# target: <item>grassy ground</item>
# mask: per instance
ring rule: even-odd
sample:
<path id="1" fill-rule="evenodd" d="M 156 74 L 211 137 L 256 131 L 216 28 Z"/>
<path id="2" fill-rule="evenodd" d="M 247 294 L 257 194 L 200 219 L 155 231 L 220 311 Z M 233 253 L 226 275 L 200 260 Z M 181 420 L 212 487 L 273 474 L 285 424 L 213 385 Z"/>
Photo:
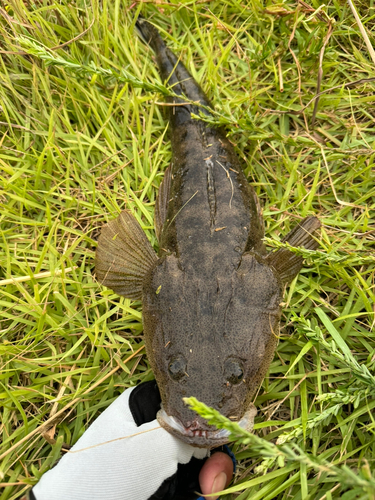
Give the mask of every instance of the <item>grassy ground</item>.
<path id="1" fill-rule="evenodd" d="M 280 342 L 275 357 L 255 402 L 259 409 L 255 429 L 258 441 L 234 446 L 240 465 L 228 499 L 375 499 L 375 388 L 374 277 L 375 209 L 374 166 L 375 130 L 374 107 L 374 63 L 365 42 L 366 35 L 375 47 L 375 0 L 355 0 L 365 28 L 364 36 L 345 1 L 331 0 L 326 6 L 319 0 L 193 2 L 185 0 L 170 3 L 146 1 L 141 9 L 145 16 L 152 15 L 172 49 L 177 52 L 212 99 L 216 110 L 215 121 L 227 124 L 228 133 L 261 200 L 270 249 L 303 216 L 316 213 L 323 223 L 321 249 L 308 257 L 306 266 L 286 293 Z M 119 298 L 95 282 L 93 258 L 100 227 L 127 206 L 137 215 L 152 243 L 156 245 L 153 221 L 155 196 L 171 156 L 162 98 L 169 91 L 160 81 L 150 53 L 134 33 L 132 25 L 140 4 L 116 0 L 4 0 L 0 5 L 0 339 L 0 500 L 15 499 L 59 458 L 65 446 L 73 444 L 95 418 L 128 386 L 153 378 L 144 352 L 140 303 Z M 278 439 L 284 447 L 271 446 Z"/>

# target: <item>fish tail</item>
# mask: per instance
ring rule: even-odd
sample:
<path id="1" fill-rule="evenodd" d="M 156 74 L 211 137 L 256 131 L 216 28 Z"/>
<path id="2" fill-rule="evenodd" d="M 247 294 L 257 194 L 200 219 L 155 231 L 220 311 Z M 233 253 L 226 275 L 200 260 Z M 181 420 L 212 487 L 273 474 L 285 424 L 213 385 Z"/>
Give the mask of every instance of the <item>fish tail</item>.
<path id="1" fill-rule="evenodd" d="M 201 88 L 188 71 L 183 64 L 166 45 L 159 32 L 151 23 L 141 16 L 139 16 L 136 22 L 136 28 L 140 36 L 154 51 L 156 56 L 160 74 L 163 80 L 171 86 L 174 92 L 178 95 L 184 96 L 193 101 L 195 101 L 208 107 L 212 107 L 209 100 Z M 186 106 L 184 111 L 189 108 L 189 112 L 193 111 L 199 113 L 199 112 Z M 201 110 L 209 115 L 202 107 Z M 175 98 L 172 102 L 176 102 Z"/>
<path id="2" fill-rule="evenodd" d="M 135 24 L 136 29 L 139 35 L 145 43 L 151 46 L 155 51 L 157 48 L 157 44 L 161 42 L 162 45 L 165 45 L 161 38 L 159 33 L 157 29 L 143 17 L 144 16 L 139 15 Z"/>

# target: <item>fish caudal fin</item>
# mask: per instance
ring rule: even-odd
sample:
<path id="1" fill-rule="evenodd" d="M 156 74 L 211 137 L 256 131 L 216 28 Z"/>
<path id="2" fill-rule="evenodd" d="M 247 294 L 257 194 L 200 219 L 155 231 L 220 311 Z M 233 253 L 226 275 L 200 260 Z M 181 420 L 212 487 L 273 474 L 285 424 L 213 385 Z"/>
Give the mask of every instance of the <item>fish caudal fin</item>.
<path id="1" fill-rule="evenodd" d="M 208 110 L 192 105 L 186 104 L 186 98 L 210 108 L 211 104 L 208 98 L 181 61 L 176 56 L 166 45 L 159 32 L 152 24 L 141 16 L 139 16 L 135 24 L 137 32 L 141 37 L 154 51 L 162 80 L 168 83 L 174 93 L 181 96 L 181 99 L 177 97 L 168 97 L 166 101 L 180 104 L 171 112 L 171 121 L 175 116 L 177 121 L 181 121 L 181 117 L 185 117 L 182 121 L 191 120 L 190 113 L 193 112 L 197 114 L 201 111 L 208 116 L 211 116 Z M 184 102 L 185 106 L 181 106 Z"/>
<path id="2" fill-rule="evenodd" d="M 154 45 L 157 39 L 161 39 L 158 30 L 150 23 L 140 15 L 139 15 L 136 21 L 135 25 L 137 32 L 142 39 L 146 44 Z"/>
<path id="3" fill-rule="evenodd" d="M 156 254 L 140 225 L 131 213 L 127 211 L 123 211 L 118 217 L 103 227 L 98 241 L 98 245 L 96 253 L 95 268 L 97 279 L 103 284 L 119 295 L 136 300 L 142 298 L 142 288 L 144 279 L 147 274 L 154 266 L 158 259 Z"/>
<path id="4" fill-rule="evenodd" d="M 268 263 L 274 267 L 283 283 L 286 284 L 290 283 L 298 273 L 302 267 L 303 263 L 303 257 L 295 254 L 286 248 L 281 248 L 270 254 L 267 258 Z M 308 217 L 303 220 L 284 238 L 283 242 L 286 242 L 294 247 L 303 247 L 309 250 L 315 250 L 319 245 L 318 241 L 316 240 L 317 232 L 321 225 L 320 221 L 315 217 Z"/>

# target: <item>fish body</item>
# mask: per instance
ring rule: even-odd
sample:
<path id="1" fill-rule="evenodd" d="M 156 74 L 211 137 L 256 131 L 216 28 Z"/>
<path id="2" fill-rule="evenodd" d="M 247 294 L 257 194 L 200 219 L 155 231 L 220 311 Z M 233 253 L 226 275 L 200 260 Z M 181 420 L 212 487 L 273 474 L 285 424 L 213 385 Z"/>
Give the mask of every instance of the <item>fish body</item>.
<path id="1" fill-rule="evenodd" d="M 173 158 L 160 188 L 155 210 L 155 227 L 160 247 L 157 257 L 141 228 L 129 212 L 124 212 L 116 219 L 103 228 L 98 244 L 96 267 L 98 279 L 107 286 L 123 296 L 142 299 L 144 332 L 147 354 L 161 393 L 162 409 L 158 415 L 159 424 L 193 446 L 214 447 L 227 442 L 228 432 L 216 430 L 184 405 L 182 397 L 194 396 L 246 428 L 251 429 L 256 411 L 251 401 L 272 360 L 277 343 L 284 286 L 295 277 L 302 265 L 302 259 L 285 248 L 267 255 L 263 242 L 264 232 L 261 211 L 255 192 L 248 183 L 232 146 L 223 129 L 210 127 L 204 121 L 191 118 L 191 113 L 199 114 L 199 109 L 209 116 L 212 104 L 184 66 L 168 48 L 155 27 L 140 18 L 137 23 L 142 36 L 154 50 L 161 76 L 179 97 L 169 97 L 170 125 Z M 315 248 L 316 242 L 312 235 L 320 225 L 315 217 L 306 218 L 286 239 L 291 245 Z"/>

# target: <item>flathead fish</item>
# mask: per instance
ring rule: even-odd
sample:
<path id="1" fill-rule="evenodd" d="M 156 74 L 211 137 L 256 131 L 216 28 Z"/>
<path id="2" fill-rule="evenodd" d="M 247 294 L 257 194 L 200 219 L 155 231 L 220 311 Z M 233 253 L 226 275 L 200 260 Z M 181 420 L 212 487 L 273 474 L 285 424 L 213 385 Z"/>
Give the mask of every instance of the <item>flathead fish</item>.
<path id="1" fill-rule="evenodd" d="M 155 228 L 160 251 L 156 254 L 139 224 L 129 211 L 124 211 L 115 219 L 103 227 L 96 252 L 96 274 L 99 281 L 120 295 L 132 299 L 141 299 L 143 303 L 143 323 L 147 355 L 161 393 L 162 408 L 157 417 L 162 426 L 189 444 L 200 447 L 215 447 L 228 441 L 228 433 L 210 426 L 184 405 L 182 397 L 193 396 L 248 429 L 252 428 L 256 410 L 251 400 L 263 379 L 272 360 L 278 340 L 282 296 L 285 285 L 291 282 L 302 266 L 302 258 L 284 247 L 268 255 L 263 242 L 264 230 L 260 206 L 254 190 L 248 183 L 234 150 L 223 129 L 211 127 L 202 120 L 192 119 L 190 113 L 210 115 L 211 103 L 179 59 L 168 49 L 155 26 L 140 18 L 137 24 L 143 38 L 153 49 L 162 78 L 179 97 L 169 97 L 169 121 L 173 158 L 160 187 L 155 208 Z M 314 236 L 320 225 L 318 219 L 309 216 L 296 226 L 285 239 L 290 245 L 314 249 L 318 246 Z"/>

